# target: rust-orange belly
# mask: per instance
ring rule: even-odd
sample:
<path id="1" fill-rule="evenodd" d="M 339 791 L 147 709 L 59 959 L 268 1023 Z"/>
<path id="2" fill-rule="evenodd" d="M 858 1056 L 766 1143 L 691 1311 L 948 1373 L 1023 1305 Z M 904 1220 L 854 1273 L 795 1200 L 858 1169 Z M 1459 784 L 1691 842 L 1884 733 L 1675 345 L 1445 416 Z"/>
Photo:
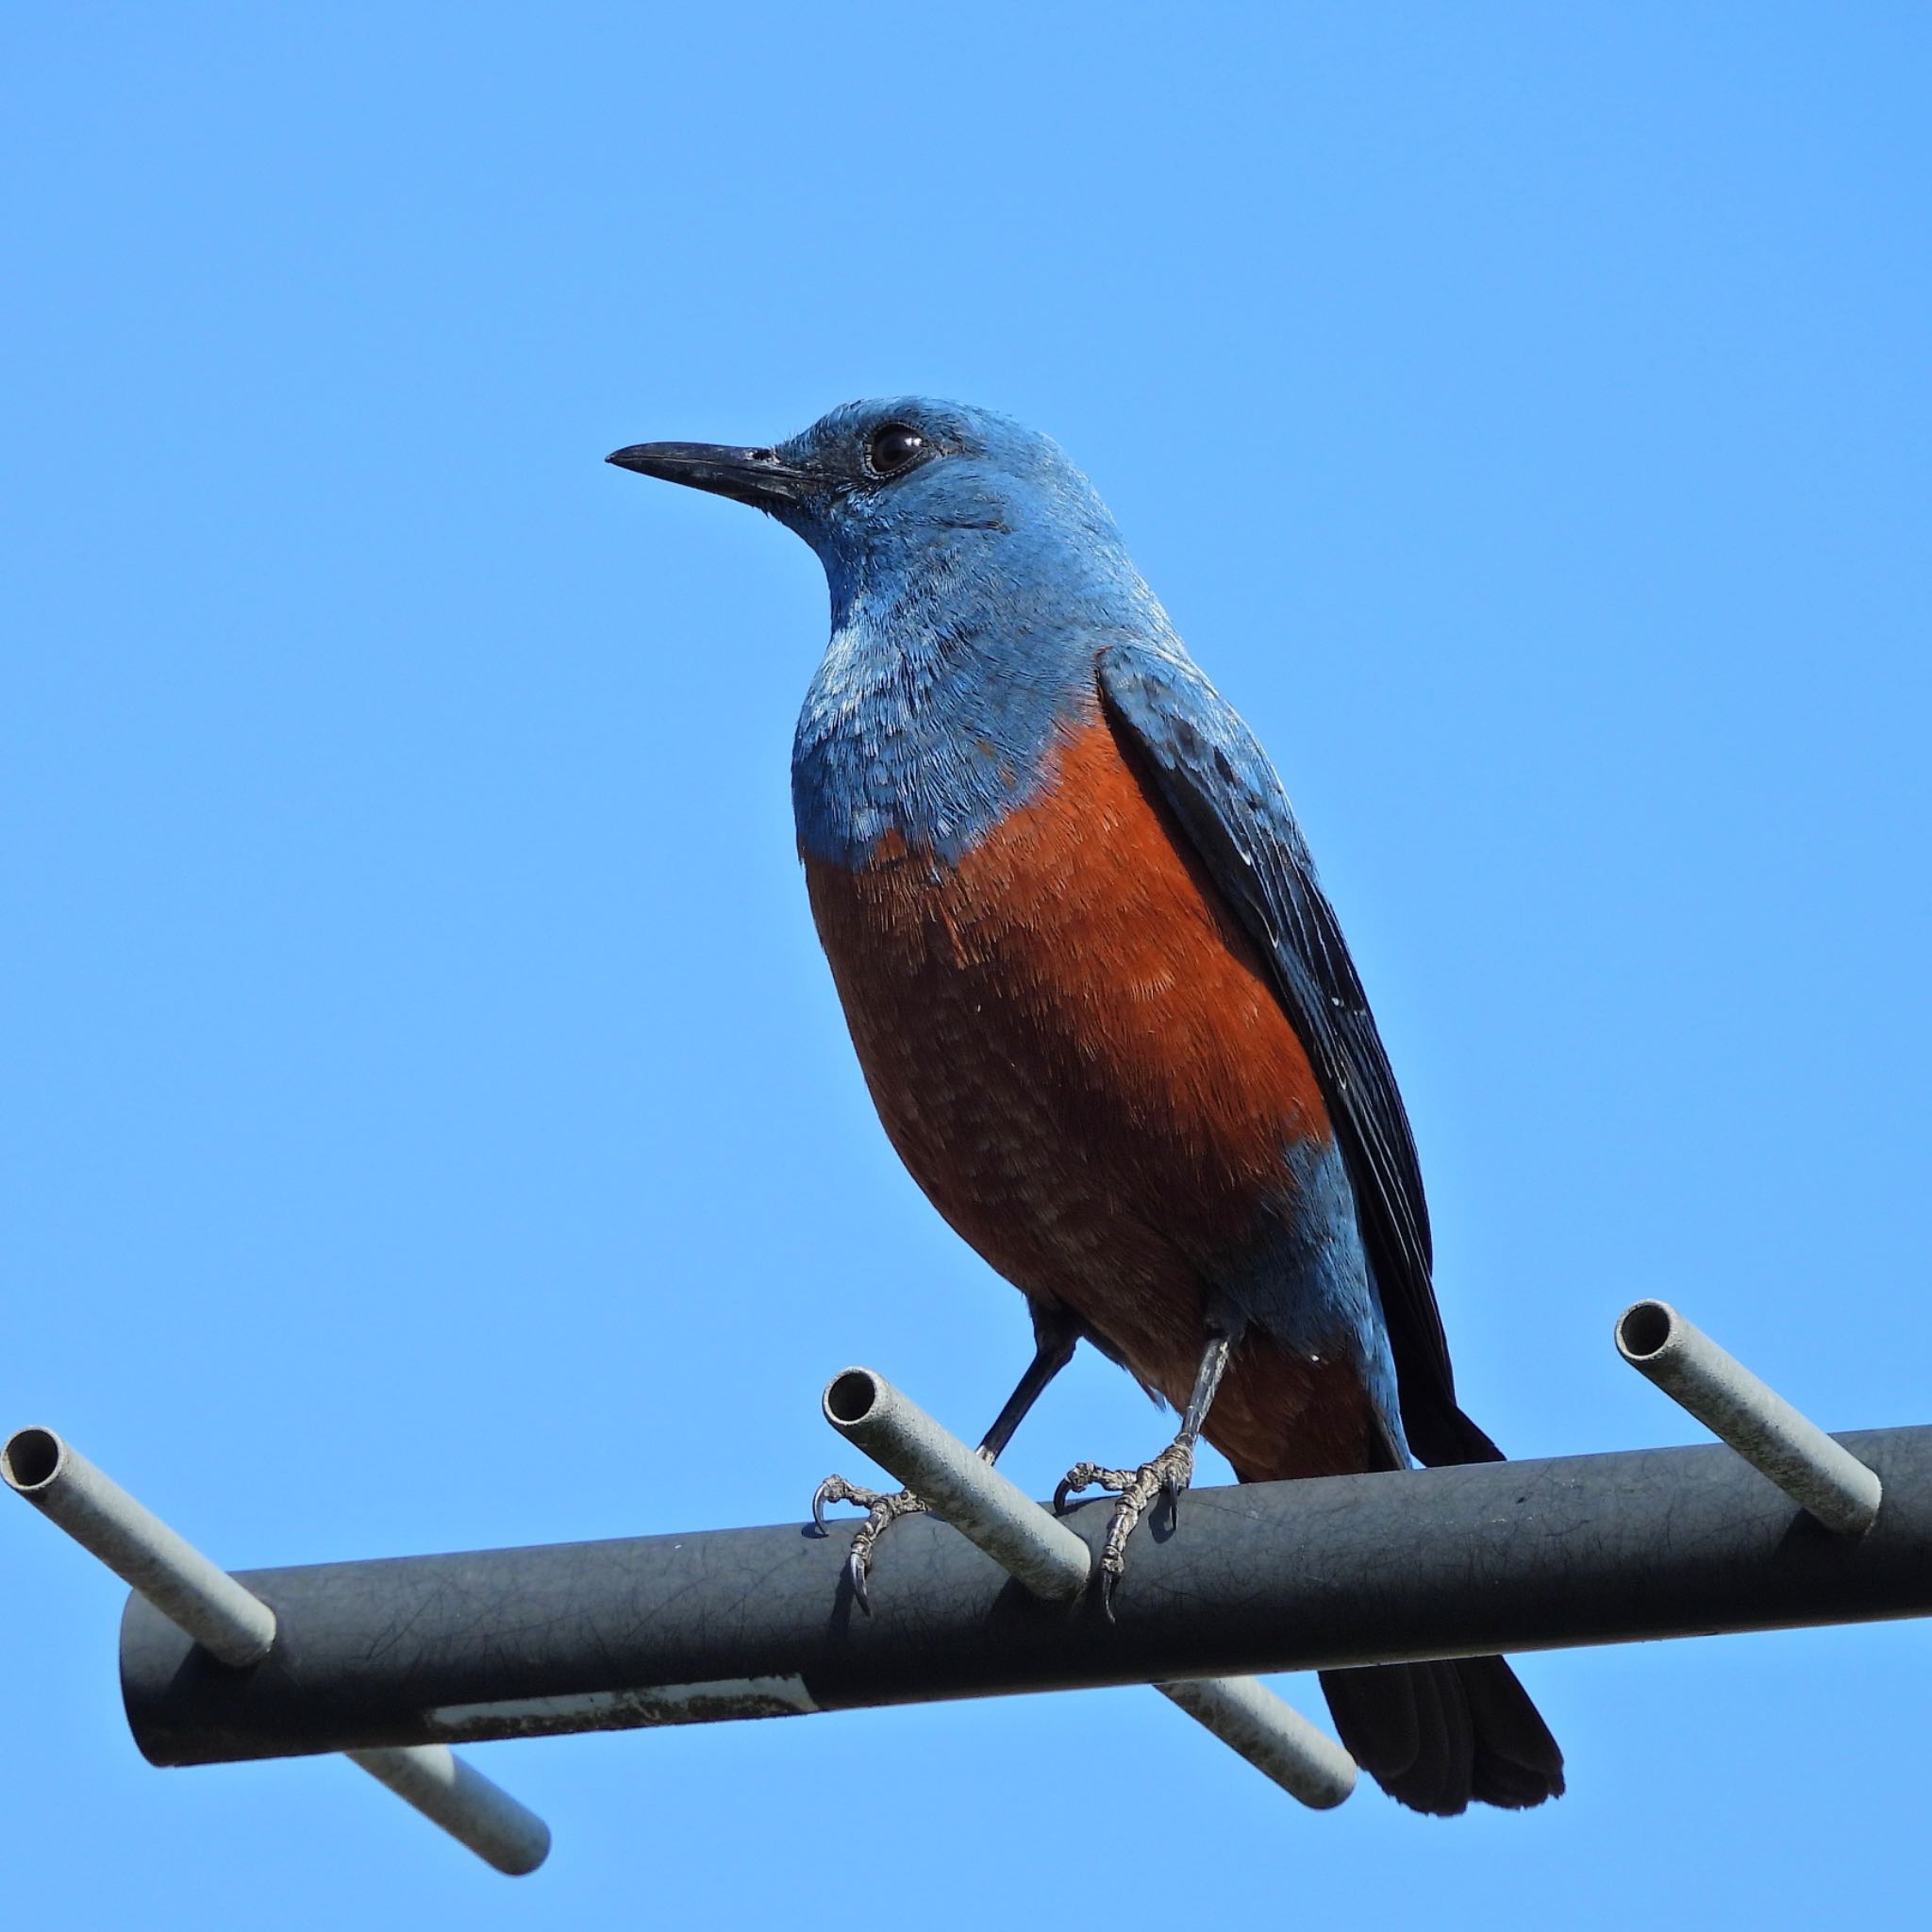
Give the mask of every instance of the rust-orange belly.
<path id="1" fill-rule="evenodd" d="M 1205 1335 L 1207 1297 L 1253 1254 L 1258 1211 L 1291 1211 L 1285 1149 L 1331 1133 L 1312 1069 L 1252 942 L 1124 758 L 1105 721 L 1094 719 L 1066 740 L 1046 786 L 952 869 L 890 840 L 862 873 L 807 859 L 812 907 L 869 1087 L 894 1148 L 944 1217 L 992 1265 L 1029 1294 L 1064 1305 L 1116 1349 L 1146 1385 L 1183 1404 Z M 1206 1433 L 1249 1476 L 1276 1476 L 1368 1466 L 1372 1422 L 1358 1372 L 1345 1357 L 1304 1358 L 1253 1329 L 1240 1344 Z"/>

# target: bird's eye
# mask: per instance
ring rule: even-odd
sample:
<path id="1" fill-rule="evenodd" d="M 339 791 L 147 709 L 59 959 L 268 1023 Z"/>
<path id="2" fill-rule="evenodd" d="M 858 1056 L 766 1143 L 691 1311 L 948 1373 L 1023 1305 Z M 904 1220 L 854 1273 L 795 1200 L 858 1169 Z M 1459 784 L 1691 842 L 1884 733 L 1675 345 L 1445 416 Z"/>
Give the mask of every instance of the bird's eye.
<path id="1" fill-rule="evenodd" d="M 875 476 L 888 477 L 908 467 L 926 446 L 925 440 L 918 431 L 902 423 L 887 423 L 874 431 L 866 447 L 866 464 Z"/>

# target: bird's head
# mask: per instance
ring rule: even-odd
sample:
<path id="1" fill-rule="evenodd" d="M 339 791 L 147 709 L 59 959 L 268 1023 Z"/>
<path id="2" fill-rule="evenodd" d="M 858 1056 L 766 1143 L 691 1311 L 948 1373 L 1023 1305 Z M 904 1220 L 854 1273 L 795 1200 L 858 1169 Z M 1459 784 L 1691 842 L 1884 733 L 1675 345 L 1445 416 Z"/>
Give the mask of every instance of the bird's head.
<path id="1" fill-rule="evenodd" d="M 910 587 L 930 573 L 1030 575 L 1041 564 L 1063 572 L 1072 559 L 1082 575 L 1124 557 L 1112 520 L 1086 479 L 1052 440 L 993 412 L 924 398 L 861 401 L 838 408 L 786 442 L 761 448 L 661 441 L 617 450 L 607 460 L 629 470 L 717 493 L 768 511 L 811 544 L 825 565 L 837 605 L 862 585 Z"/>

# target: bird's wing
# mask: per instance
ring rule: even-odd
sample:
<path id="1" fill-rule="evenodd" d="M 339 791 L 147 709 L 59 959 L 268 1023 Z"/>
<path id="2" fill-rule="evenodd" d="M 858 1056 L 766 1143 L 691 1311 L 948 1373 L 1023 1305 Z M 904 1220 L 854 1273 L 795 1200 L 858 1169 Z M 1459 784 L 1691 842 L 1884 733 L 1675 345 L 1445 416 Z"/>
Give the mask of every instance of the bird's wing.
<path id="1" fill-rule="evenodd" d="M 1367 1253 L 1382 1299 L 1399 1386 L 1405 1433 L 1417 1457 L 1428 1464 L 1497 1459 L 1502 1452 L 1457 1408 L 1446 1342 L 1433 1291 L 1431 1233 L 1411 1130 L 1366 997 L 1279 779 L 1247 725 L 1184 653 L 1137 641 L 1111 645 L 1099 656 L 1100 689 L 1116 729 L 1141 762 L 1206 869 L 1272 965 L 1275 991 L 1312 1063 L 1347 1163 Z"/>

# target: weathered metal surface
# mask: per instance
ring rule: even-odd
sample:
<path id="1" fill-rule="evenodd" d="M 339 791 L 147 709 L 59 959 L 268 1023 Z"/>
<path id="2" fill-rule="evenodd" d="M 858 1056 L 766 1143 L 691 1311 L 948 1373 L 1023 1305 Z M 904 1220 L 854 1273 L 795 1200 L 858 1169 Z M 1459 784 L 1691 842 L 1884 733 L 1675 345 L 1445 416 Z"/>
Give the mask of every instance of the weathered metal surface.
<path id="1" fill-rule="evenodd" d="M 123 1685 L 137 1742 L 153 1761 L 182 1764 L 443 1740 L 435 1713 L 461 1709 L 463 1737 L 528 1735 L 531 1700 L 591 1700 L 585 1727 L 866 1706 L 1874 1620 L 1932 1613 L 1932 1426 L 1849 1434 L 1840 1441 L 1883 1479 L 1887 1503 L 1874 1527 L 1858 1539 L 1834 1537 L 1723 1444 L 1191 1491 L 1175 1535 L 1141 1532 L 1108 1625 L 1090 1592 L 1069 1607 L 1038 1601 L 943 1523 L 913 1516 L 893 1526 L 874 1573 L 874 1616 L 858 1615 L 840 1574 L 850 1532 L 821 1538 L 793 1525 L 240 1573 L 277 1614 L 281 1633 L 272 1655 L 244 1674 L 221 1670 L 136 1598 L 123 1622 Z M 1108 1519 L 1105 1500 L 1066 1519 L 1093 1546 Z M 691 1693 L 748 1681 L 797 1686 L 779 1696 Z M 564 1707 L 544 1729 L 575 1728 Z"/>

